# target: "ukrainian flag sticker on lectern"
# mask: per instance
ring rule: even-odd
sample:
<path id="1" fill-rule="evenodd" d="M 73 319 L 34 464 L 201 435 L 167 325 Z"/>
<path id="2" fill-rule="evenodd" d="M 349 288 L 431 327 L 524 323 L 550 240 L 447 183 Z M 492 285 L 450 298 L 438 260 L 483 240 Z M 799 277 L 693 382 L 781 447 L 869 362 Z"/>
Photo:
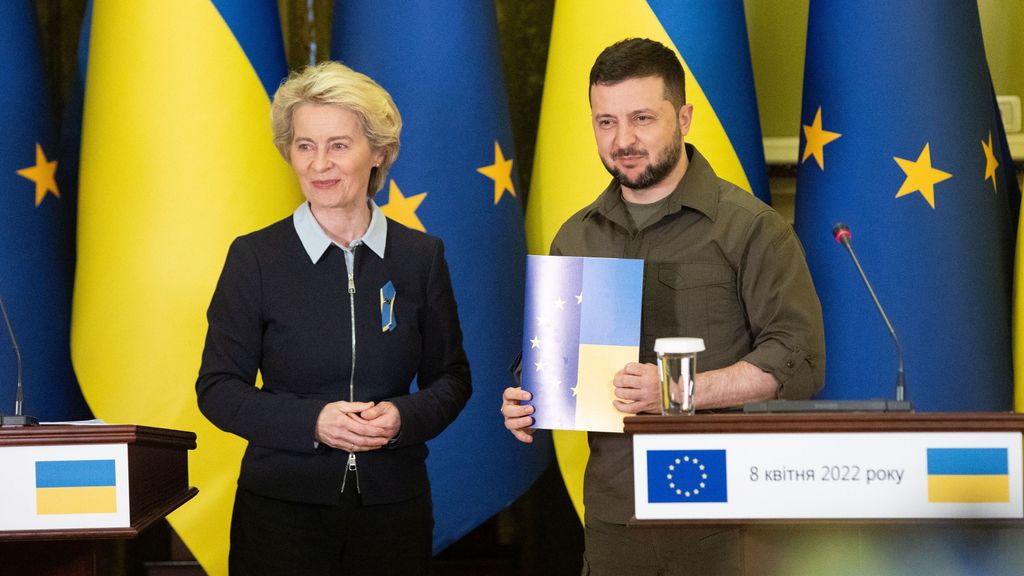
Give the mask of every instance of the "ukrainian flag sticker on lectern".
<path id="1" fill-rule="evenodd" d="M 1010 501 L 1009 490 L 1008 450 L 1004 448 L 929 448 L 927 452 L 928 474 L 928 501 L 946 503 L 993 503 Z"/>
<path id="2" fill-rule="evenodd" d="M 40 515 L 117 513 L 117 505 L 116 465 L 114 459 L 98 459 L 96 460 L 71 460 L 39 461 L 35 462 L 36 480 L 36 512 Z"/>

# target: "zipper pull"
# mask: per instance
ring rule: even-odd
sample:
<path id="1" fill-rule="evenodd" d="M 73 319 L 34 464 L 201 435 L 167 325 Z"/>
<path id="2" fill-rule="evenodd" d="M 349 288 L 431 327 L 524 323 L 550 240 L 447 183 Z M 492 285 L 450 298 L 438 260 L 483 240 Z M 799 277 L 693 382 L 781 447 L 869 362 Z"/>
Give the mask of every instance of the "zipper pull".
<path id="1" fill-rule="evenodd" d="M 350 472 L 354 474 L 356 483 L 356 490 L 358 494 L 360 491 L 358 475 L 356 464 L 356 457 L 354 453 L 349 453 L 345 474 L 344 474 L 341 487 L 341 492 L 344 492 L 347 484 L 348 477 Z"/>
<path id="2" fill-rule="evenodd" d="M 349 275 L 348 273 L 348 292 L 353 295 L 356 291 L 354 280 L 354 275 L 350 273 Z"/>

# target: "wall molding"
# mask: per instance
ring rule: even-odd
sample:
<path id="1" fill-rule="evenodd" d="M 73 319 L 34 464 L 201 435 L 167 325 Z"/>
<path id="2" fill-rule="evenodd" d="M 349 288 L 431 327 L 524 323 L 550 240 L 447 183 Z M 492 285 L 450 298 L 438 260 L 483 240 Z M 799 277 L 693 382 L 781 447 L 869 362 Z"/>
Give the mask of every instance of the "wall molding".
<path id="1" fill-rule="evenodd" d="M 799 151 L 799 137 L 768 137 L 763 139 L 766 163 L 770 165 L 793 165 L 797 163 Z M 1008 142 L 1012 157 L 1020 170 L 1020 165 L 1024 160 L 1024 133 L 1007 134 Z"/>

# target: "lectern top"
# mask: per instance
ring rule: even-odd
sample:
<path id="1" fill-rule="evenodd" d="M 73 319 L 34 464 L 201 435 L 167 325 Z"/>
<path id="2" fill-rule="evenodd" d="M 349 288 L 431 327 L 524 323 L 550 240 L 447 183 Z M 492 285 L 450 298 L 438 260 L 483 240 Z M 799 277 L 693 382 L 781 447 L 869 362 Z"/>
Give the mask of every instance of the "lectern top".
<path id="1" fill-rule="evenodd" d="M 0 446 L 58 445 L 67 444 L 129 444 L 156 445 L 181 448 L 187 450 L 196 449 L 196 435 L 192 432 L 136 425 L 45 425 L 26 427 L 0 429 Z"/>

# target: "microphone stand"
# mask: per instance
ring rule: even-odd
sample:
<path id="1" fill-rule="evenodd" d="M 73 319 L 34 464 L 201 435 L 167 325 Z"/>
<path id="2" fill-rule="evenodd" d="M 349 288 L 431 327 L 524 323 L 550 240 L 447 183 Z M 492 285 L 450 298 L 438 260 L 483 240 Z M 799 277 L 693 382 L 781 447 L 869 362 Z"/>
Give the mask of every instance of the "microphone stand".
<path id="1" fill-rule="evenodd" d="M 903 351 L 898 337 L 860 263 L 850 243 L 850 233 L 845 224 L 839 223 L 833 229 L 835 239 L 847 249 L 863 281 L 895 344 L 898 362 L 897 375 L 895 389 L 896 399 L 886 403 L 891 405 L 891 409 L 897 411 L 911 410 L 911 404 L 905 400 L 905 376 Z"/>
<path id="2" fill-rule="evenodd" d="M 905 385 L 904 362 L 902 348 L 896 333 L 857 258 L 850 243 L 850 232 L 846 224 L 838 223 L 832 229 L 835 240 L 844 245 L 852 257 L 858 271 L 886 325 L 895 343 L 898 359 L 898 366 L 896 388 L 896 400 L 827 400 L 823 399 L 807 400 L 772 400 L 746 403 L 743 407 L 744 413 L 800 412 L 912 412 L 912 404 L 905 399 Z"/>
<path id="3" fill-rule="evenodd" d="M 0 298 L 0 309 L 16 356 L 17 366 L 17 376 L 15 406 L 15 412 L 13 416 L 4 416 L 0 415 L 0 427 L 6 428 L 11 427 L 33 426 L 39 423 L 36 417 L 23 414 L 24 393 L 23 389 L 22 374 L 23 368 L 21 354 L 14 335 L 13 329 L 2 298 Z"/>

